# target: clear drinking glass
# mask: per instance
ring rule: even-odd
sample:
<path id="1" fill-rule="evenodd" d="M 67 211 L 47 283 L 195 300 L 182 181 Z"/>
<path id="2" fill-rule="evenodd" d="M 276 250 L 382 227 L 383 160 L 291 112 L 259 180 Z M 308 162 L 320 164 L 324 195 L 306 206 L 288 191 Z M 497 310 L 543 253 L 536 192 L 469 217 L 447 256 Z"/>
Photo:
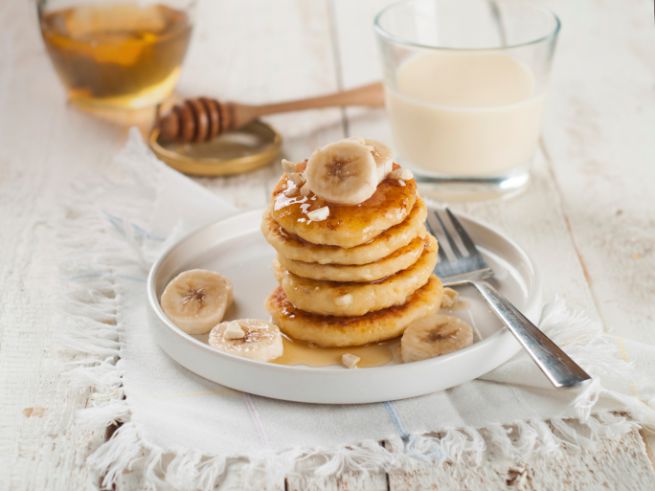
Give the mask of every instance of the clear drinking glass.
<path id="1" fill-rule="evenodd" d="M 67 90 L 69 99 L 78 105 L 105 108 L 135 109 L 155 105 L 171 93 L 177 81 L 190 39 L 192 27 L 191 17 L 195 0 L 37 0 L 37 7 L 42 37 L 54 67 Z"/>
<path id="2" fill-rule="evenodd" d="M 386 7 L 376 16 L 374 24 L 383 63 L 387 110 L 395 146 L 400 161 L 413 169 L 420 179 L 436 184 L 428 187 L 428 193 L 442 199 L 468 199 L 485 198 L 521 189 L 528 181 L 530 164 L 538 143 L 547 81 L 561 22 L 554 13 L 524 0 L 405 0 Z"/>

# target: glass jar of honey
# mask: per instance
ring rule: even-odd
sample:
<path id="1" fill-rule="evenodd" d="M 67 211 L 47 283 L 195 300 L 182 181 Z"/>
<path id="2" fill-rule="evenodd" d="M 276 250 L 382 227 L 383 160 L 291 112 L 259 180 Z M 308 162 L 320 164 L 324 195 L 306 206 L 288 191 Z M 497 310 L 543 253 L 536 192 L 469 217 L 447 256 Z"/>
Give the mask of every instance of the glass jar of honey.
<path id="1" fill-rule="evenodd" d="M 155 105 L 171 93 L 176 83 L 190 40 L 192 28 L 191 14 L 196 0 L 157 0 L 153 1 L 95 0 L 40 0 L 37 5 L 41 33 L 52 63 L 67 91 L 69 99 L 78 105 L 110 108 L 135 109 Z"/>

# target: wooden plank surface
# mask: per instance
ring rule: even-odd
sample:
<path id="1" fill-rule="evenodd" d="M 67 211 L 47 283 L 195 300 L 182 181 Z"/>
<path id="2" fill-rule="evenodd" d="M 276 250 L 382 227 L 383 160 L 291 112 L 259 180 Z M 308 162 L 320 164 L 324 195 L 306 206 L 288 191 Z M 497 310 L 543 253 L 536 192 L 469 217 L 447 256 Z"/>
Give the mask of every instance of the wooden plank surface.
<path id="1" fill-rule="evenodd" d="M 87 393 L 72 393 L 60 375 L 62 369 L 53 351 L 53 341 L 63 319 L 52 315 L 58 311 L 57 286 L 58 251 L 53 249 L 54 216 L 58 195 L 73 175 L 83 171 L 103 172 L 113 153 L 123 139 L 122 132 L 67 107 L 61 87 L 44 55 L 37 31 L 34 4 L 30 2 L 2 2 L 0 16 L 3 27 L 0 45 L 0 214 L 0 253 L 4 259 L 0 264 L 0 490 L 84 489 L 88 482 L 88 471 L 81 465 L 88 452 L 104 441 L 104 428 L 88 433 L 71 426 L 74 411 L 86 405 Z"/>
<path id="2" fill-rule="evenodd" d="M 655 300 L 655 200 L 652 193 L 655 180 L 655 39 L 653 27 L 653 1 L 637 0 L 626 3 L 586 0 L 575 2 L 553 2 L 563 22 L 561 45 L 557 55 L 553 80 L 553 94 L 550 100 L 544 134 L 547 151 L 573 240 L 587 275 L 595 303 L 608 331 L 654 344 Z"/>
<path id="3" fill-rule="evenodd" d="M 470 478 L 465 466 L 445 464 L 425 467 L 413 472 L 393 471 L 389 474 L 390 490 L 448 490 L 465 489 L 471 491 L 484 491 L 492 489 L 516 489 L 530 491 L 562 489 L 568 491 L 591 491 L 601 489 L 610 489 L 614 491 L 640 491 L 653 488 L 652 469 L 647 459 L 643 459 L 643 442 L 637 430 L 626 435 L 622 441 L 601 440 L 596 448 L 588 451 L 581 451 L 577 448 L 566 446 L 561 453 L 530 461 L 519 460 L 514 462 L 492 457 L 487 459 L 480 464 L 484 469 L 485 480 Z"/>
<path id="4" fill-rule="evenodd" d="M 499 226 L 524 245 L 540 264 L 547 264 L 546 298 L 560 292 L 602 319 L 611 331 L 655 343 L 653 294 L 655 290 L 655 201 L 650 197 L 655 168 L 655 146 L 648 144 L 655 128 L 655 43 L 652 26 L 652 4 L 646 0 L 633 0 L 628 8 L 621 2 L 551 0 L 547 2 L 561 14 L 565 24 L 556 64 L 542 151 L 528 193 L 506 202 L 472 204 L 459 207 Z M 104 439 L 104 428 L 86 434 L 70 424 L 75 410 L 87 404 L 87 393 L 72 393 L 62 380 L 51 342 L 62 319 L 54 319 L 57 253 L 52 247 L 53 225 L 60 191 L 81 171 L 106 172 L 126 132 L 67 107 L 61 88 L 50 67 L 37 32 L 34 5 L 29 2 L 4 2 L 0 7 L 3 29 L 0 46 L 0 254 L 7 259 L 0 264 L 0 489 L 82 489 L 93 487 L 83 458 Z M 378 67 L 370 25 L 372 13 L 385 1 L 248 1 L 200 2 L 197 31 L 180 86 L 181 93 L 202 93 L 251 102 L 308 96 L 377 79 Z M 304 158 L 314 147 L 347 134 L 361 134 L 388 140 L 389 133 L 381 111 L 325 110 L 270 118 L 285 136 L 285 153 L 291 158 Z M 619 444 L 606 442 L 599 452 L 570 458 L 584 461 L 579 474 L 571 475 L 571 489 L 583 489 L 591 474 L 600 472 L 629 489 L 651 474 L 638 435 L 630 434 Z M 432 488 L 446 477 L 428 466 L 420 472 L 345 476 L 326 479 L 291 476 L 283 483 L 261 483 L 261 489 L 385 489 Z M 280 167 L 274 166 L 244 176 L 200 181 L 241 209 L 261 207 Z M 550 473 L 560 472 L 568 463 L 554 459 L 547 474 L 520 473 L 513 482 L 523 483 L 522 474 L 531 475 L 533 489 L 543 489 Z M 125 476 L 118 489 L 142 489 L 137 471 Z M 223 485 L 224 489 L 242 489 L 245 475 L 237 471 Z"/>

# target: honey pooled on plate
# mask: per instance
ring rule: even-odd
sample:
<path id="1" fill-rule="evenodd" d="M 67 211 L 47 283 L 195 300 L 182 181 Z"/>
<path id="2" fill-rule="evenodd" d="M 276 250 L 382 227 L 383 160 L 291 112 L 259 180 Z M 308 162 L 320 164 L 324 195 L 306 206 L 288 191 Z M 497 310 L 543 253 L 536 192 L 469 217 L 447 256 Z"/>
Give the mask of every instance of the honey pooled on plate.
<path id="1" fill-rule="evenodd" d="M 365 368 L 383 366 L 400 360 L 399 355 L 400 344 L 398 339 L 384 342 L 371 344 L 359 347 L 341 348 L 323 348 L 294 340 L 288 337 L 283 337 L 283 344 L 284 350 L 282 356 L 271 362 L 276 364 L 302 366 L 319 367 L 341 365 L 343 355 L 352 354 L 360 358 L 357 364 L 357 368 Z"/>

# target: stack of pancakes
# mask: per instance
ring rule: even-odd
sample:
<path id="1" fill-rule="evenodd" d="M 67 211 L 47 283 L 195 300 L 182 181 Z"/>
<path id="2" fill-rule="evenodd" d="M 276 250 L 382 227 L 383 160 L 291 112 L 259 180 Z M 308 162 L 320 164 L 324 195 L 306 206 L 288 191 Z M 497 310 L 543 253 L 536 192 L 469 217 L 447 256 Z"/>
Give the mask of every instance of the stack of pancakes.
<path id="1" fill-rule="evenodd" d="M 444 288 L 433 272 L 437 259 L 437 241 L 425 230 L 426 206 L 417 194 L 415 180 L 384 179 L 369 199 L 357 205 L 331 204 L 310 192 L 303 193 L 289 182 L 291 176 L 284 174 L 274 190 L 272 203 L 263 220 L 262 231 L 267 241 L 277 250 L 276 273 L 279 285 L 268 298 L 267 307 L 279 328 L 292 338 L 324 347 L 357 346 L 399 337 L 410 323 L 439 309 Z M 329 213 L 325 219 L 325 213 L 310 213 L 328 207 Z M 320 215 L 317 221 L 309 217 Z"/>

